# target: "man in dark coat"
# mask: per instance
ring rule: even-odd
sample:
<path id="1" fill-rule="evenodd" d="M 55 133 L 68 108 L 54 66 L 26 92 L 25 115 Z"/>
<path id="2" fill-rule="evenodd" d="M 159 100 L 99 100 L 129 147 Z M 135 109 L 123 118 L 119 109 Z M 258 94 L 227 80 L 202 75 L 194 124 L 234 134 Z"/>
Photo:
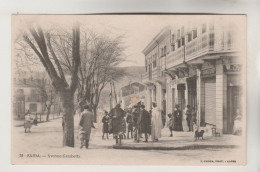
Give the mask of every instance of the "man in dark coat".
<path id="1" fill-rule="evenodd" d="M 131 138 L 133 138 L 133 118 L 131 112 L 132 114 L 131 109 L 129 109 L 127 113 L 126 119 L 127 127 L 127 139 L 129 139 L 129 131 L 131 135 Z"/>
<path id="2" fill-rule="evenodd" d="M 192 131 L 191 119 L 192 117 L 191 112 L 190 105 L 187 105 L 186 110 L 185 114 L 186 112 L 186 119 L 189 130 L 190 131 Z"/>
<path id="3" fill-rule="evenodd" d="M 143 142 L 148 142 L 148 134 L 151 134 L 151 118 L 149 112 L 145 110 L 145 106 L 143 105 L 141 105 L 140 111 L 140 115 L 139 119 L 140 119 L 139 125 L 139 129 L 140 133 L 144 133 L 145 135 L 145 141 Z"/>
<path id="4" fill-rule="evenodd" d="M 110 111 L 110 115 L 112 120 L 110 126 L 111 124 L 111 128 L 113 135 L 113 136 L 116 140 L 116 144 L 118 144 L 118 137 L 120 132 L 123 132 L 123 126 L 122 122 L 124 118 L 125 114 L 125 110 L 124 112 L 120 107 L 120 104 L 117 104 L 115 108 L 114 108 Z"/>

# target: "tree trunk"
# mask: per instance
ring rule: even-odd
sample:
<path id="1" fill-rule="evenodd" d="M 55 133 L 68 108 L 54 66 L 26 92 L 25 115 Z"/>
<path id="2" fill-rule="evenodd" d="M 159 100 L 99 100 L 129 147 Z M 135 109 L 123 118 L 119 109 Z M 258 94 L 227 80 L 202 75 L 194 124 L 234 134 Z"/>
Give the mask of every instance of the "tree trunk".
<path id="1" fill-rule="evenodd" d="M 97 121 L 97 106 L 95 105 L 93 105 L 92 109 L 93 107 L 92 111 L 93 109 L 94 119 L 95 124 Z"/>
<path id="2" fill-rule="evenodd" d="M 74 146 L 74 118 L 73 114 L 74 108 L 74 98 L 72 93 L 68 91 L 61 93 L 61 99 L 63 111 L 63 120 L 64 124 L 63 137 L 63 146 L 75 147 Z"/>
<path id="3" fill-rule="evenodd" d="M 46 121 L 49 121 L 50 108 L 51 107 L 47 107 L 47 112 Z"/>

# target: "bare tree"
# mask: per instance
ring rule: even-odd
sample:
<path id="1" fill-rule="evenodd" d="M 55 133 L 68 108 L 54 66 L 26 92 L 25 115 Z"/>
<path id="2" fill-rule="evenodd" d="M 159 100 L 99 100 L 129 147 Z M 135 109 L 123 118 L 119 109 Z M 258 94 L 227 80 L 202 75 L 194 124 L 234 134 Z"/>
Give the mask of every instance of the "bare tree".
<path id="1" fill-rule="evenodd" d="M 114 38 L 110 38 L 106 36 L 102 35 L 97 35 L 93 33 L 89 33 L 89 36 L 85 36 L 83 39 L 87 40 L 82 44 L 81 53 L 81 64 L 79 70 L 79 76 L 78 95 L 78 99 L 79 105 L 82 110 L 82 106 L 86 103 L 90 104 L 92 108 L 96 122 L 97 114 L 97 109 L 100 99 L 101 93 L 105 86 L 112 81 L 115 81 L 126 75 L 125 69 L 115 67 L 119 64 L 125 60 L 122 57 L 123 48 L 121 46 L 121 37 Z"/>
<path id="2" fill-rule="evenodd" d="M 37 27 L 29 26 L 28 31 L 22 34 L 23 39 L 38 58 L 41 64 L 44 68 L 50 78 L 52 86 L 53 86 L 59 95 L 64 113 L 63 116 L 64 127 L 63 138 L 63 145 L 66 146 L 74 147 L 74 120 L 73 116 L 74 108 L 74 94 L 77 88 L 78 80 L 78 71 L 80 64 L 80 31 L 79 24 L 74 24 L 72 30 L 72 34 L 66 34 L 63 38 L 67 40 L 67 48 L 71 47 L 70 48 L 71 54 L 71 58 L 67 59 L 59 54 L 54 47 L 53 41 L 57 39 L 54 34 L 43 30 L 41 26 L 37 25 Z M 65 60 L 71 65 L 70 70 L 65 70 L 62 65 Z M 70 83 L 68 83 L 66 79 L 65 74 L 69 75 Z"/>

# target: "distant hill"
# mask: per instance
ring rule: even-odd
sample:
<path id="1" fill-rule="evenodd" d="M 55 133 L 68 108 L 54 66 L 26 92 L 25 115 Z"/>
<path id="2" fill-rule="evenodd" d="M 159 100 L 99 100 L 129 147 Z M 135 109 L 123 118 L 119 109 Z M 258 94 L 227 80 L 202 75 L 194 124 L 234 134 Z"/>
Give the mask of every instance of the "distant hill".
<path id="1" fill-rule="evenodd" d="M 144 73 L 145 69 L 143 66 L 137 66 L 139 67 L 133 66 L 129 66 L 131 67 L 123 67 L 129 75 L 123 78 L 121 82 L 115 83 L 117 85 L 115 86 L 121 88 L 126 85 L 127 85 L 131 82 L 141 82 L 141 74 Z"/>

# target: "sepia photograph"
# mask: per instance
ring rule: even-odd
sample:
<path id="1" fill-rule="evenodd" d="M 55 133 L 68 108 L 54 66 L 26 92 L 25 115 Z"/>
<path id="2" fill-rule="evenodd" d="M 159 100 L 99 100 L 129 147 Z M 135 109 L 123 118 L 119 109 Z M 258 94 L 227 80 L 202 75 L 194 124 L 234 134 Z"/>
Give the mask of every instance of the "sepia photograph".
<path id="1" fill-rule="evenodd" d="M 143 14 L 99 14 L 77 15 L 17 15 L 12 15 L 12 61 L 11 128 L 11 164 L 16 165 L 96 165 L 181 166 L 243 166 L 247 164 L 247 152 L 246 148 L 247 88 L 246 76 L 247 64 L 247 15 Z"/>

